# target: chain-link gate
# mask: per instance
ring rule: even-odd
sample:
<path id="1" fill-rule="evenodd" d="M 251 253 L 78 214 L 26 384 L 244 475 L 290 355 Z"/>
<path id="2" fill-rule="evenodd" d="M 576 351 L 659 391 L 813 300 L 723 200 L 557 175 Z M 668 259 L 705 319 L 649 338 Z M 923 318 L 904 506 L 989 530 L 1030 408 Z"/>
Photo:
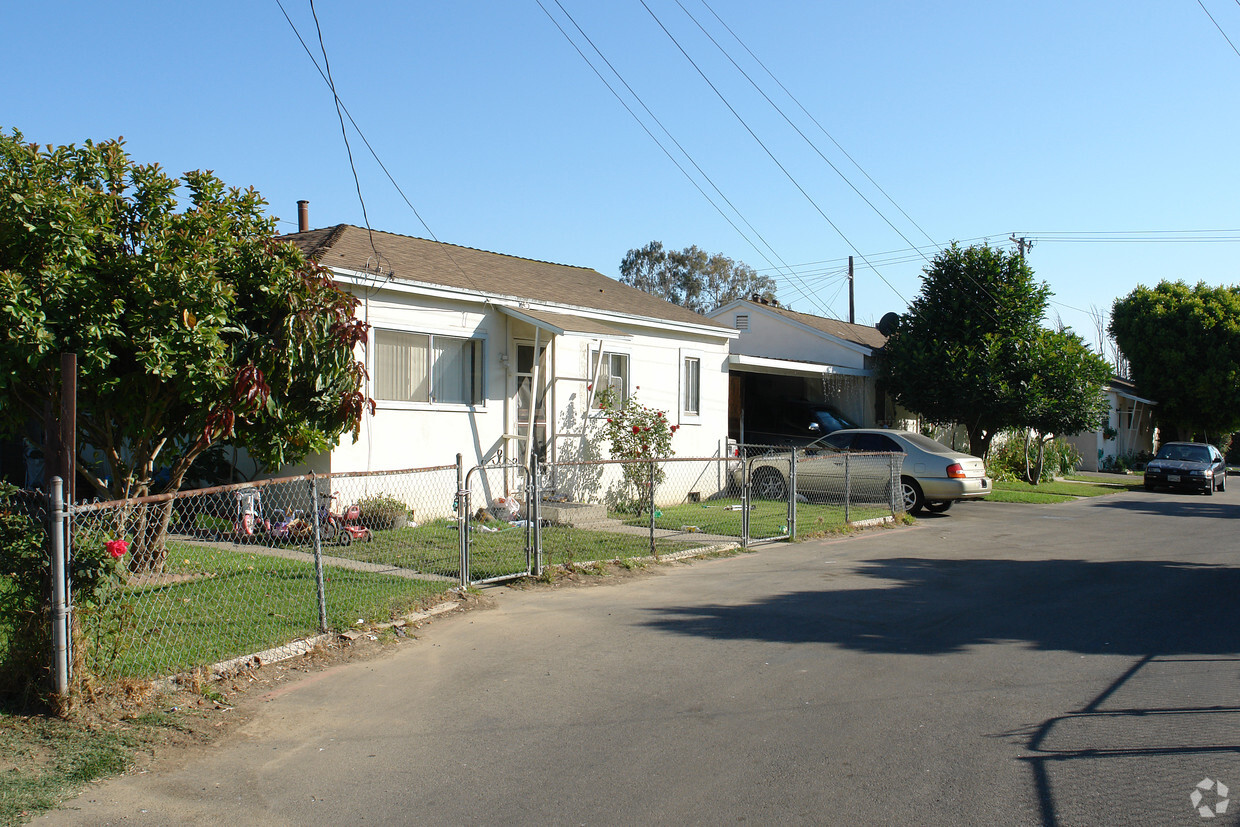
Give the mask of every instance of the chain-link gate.
<path id="1" fill-rule="evenodd" d="M 458 529 L 462 534 L 463 581 L 472 584 L 485 584 L 538 573 L 540 567 L 537 552 L 537 498 L 529 469 L 519 464 L 477 465 L 466 474 L 458 498 Z"/>

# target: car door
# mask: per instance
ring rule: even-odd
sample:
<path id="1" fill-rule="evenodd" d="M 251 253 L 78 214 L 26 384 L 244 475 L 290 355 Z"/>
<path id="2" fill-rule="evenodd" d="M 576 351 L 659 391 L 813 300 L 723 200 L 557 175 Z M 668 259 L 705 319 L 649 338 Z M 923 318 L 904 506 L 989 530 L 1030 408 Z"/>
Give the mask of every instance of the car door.
<path id="1" fill-rule="evenodd" d="M 851 465 L 850 471 L 852 490 L 883 491 L 891 480 L 890 465 L 886 458 L 875 457 L 865 458 L 858 457 Z M 900 444 L 886 434 L 879 433 L 863 432 L 856 435 L 851 444 L 850 451 L 854 453 L 891 453 L 902 454 L 906 453 Z"/>
<path id="2" fill-rule="evenodd" d="M 817 441 L 806 448 L 799 455 L 797 466 L 797 488 L 800 493 L 835 494 L 843 493 L 844 488 L 844 453 L 852 438 L 852 434 L 838 433 Z"/>

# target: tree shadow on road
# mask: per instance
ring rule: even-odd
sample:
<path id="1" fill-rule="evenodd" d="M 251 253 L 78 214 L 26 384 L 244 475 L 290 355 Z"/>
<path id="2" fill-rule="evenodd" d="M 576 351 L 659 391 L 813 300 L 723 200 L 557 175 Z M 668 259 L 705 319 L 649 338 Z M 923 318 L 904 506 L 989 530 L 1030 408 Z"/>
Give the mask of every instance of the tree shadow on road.
<path id="1" fill-rule="evenodd" d="M 723 639 L 744 639 L 791 643 L 828 643 L 856 651 L 876 653 L 948 654 L 979 644 L 1018 641 L 1037 649 L 1103 654 L 1228 654 L 1240 652 L 1240 613 L 1235 610 L 1240 588 L 1240 568 L 1162 561 L 1093 562 L 1076 560 L 1017 561 L 986 559 L 957 560 L 894 558 L 861 562 L 853 573 L 873 579 L 873 584 L 858 588 L 810 589 L 786 593 L 743 605 L 705 605 L 661 608 L 647 624 L 671 633 Z"/>

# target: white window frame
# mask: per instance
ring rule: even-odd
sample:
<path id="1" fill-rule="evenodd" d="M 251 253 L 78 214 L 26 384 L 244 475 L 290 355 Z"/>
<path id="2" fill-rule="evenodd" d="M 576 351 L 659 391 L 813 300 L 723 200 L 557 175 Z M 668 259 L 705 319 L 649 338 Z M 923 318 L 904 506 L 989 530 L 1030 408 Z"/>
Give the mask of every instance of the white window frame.
<path id="1" fill-rule="evenodd" d="M 372 328 L 373 346 L 369 348 L 370 393 L 378 408 L 401 410 L 457 410 L 461 411 L 485 409 L 488 389 L 486 359 L 488 351 L 486 334 L 457 330 L 433 330 L 406 328 L 386 325 Z M 409 334 L 427 337 L 427 377 L 429 401 L 406 401 L 381 398 L 378 394 L 378 340 L 383 333 Z M 450 339 L 468 342 L 472 351 L 474 368 L 470 384 L 470 402 L 442 402 L 435 399 L 434 391 L 435 363 L 435 342 L 437 338 Z"/>
<path id="2" fill-rule="evenodd" d="M 630 349 L 622 347 L 615 347 L 605 343 L 602 352 L 605 360 L 612 356 L 624 356 L 626 368 L 622 396 L 619 401 L 621 405 L 631 396 L 635 387 L 633 383 L 633 373 L 634 359 Z M 603 367 L 599 360 L 599 350 L 596 346 L 588 349 L 589 361 L 589 373 L 592 382 L 598 382 L 599 376 L 594 374 L 596 367 L 601 371 Z M 594 390 L 596 400 L 589 414 L 594 417 L 602 416 L 603 412 L 597 400 L 598 392 L 602 389 L 597 386 Z M 610 376 L 610 366 L 606 368 Z"/>
<path id="3" fill-rule="evenodd" d="M 680 349 L 678 355 L 677 406 L 680 424 L 687 425 L 697 425 L 702 423 L 702 413 L 705 401 L 702 391 L 704 370 L 707 360 L 704 352 L 691 349 Z M 696 413 L 688 411 L 685 406 L 686 381 L 685 370 L 686 363 L 691 359 L 696 361 L 698 366 L 697 377 L 697 397 L 698 409 Z"/>

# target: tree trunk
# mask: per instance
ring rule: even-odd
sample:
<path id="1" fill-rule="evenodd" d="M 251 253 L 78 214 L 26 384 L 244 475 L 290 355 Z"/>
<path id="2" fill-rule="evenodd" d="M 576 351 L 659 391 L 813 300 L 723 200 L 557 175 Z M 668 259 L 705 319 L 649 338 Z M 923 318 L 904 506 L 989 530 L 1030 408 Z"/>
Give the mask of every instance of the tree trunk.
<path id="1" fill-rule="evenodd" d="M 979 425 L 970 423 L 965 425 L 969 441 L 970 453 L 981 458 L 985 459 L 989 452 L 993 434 L 986 431 L 986 429 Z"/>
<path id="2" fill-rule="evenodd" d="M 167 555 L 166 538 L 173 506 L 172 500 L 137 506 L 137 512 L 131 519 L 133 542 L 128 560 L 129 570 L 134 573 L 162 573 Z"/>

